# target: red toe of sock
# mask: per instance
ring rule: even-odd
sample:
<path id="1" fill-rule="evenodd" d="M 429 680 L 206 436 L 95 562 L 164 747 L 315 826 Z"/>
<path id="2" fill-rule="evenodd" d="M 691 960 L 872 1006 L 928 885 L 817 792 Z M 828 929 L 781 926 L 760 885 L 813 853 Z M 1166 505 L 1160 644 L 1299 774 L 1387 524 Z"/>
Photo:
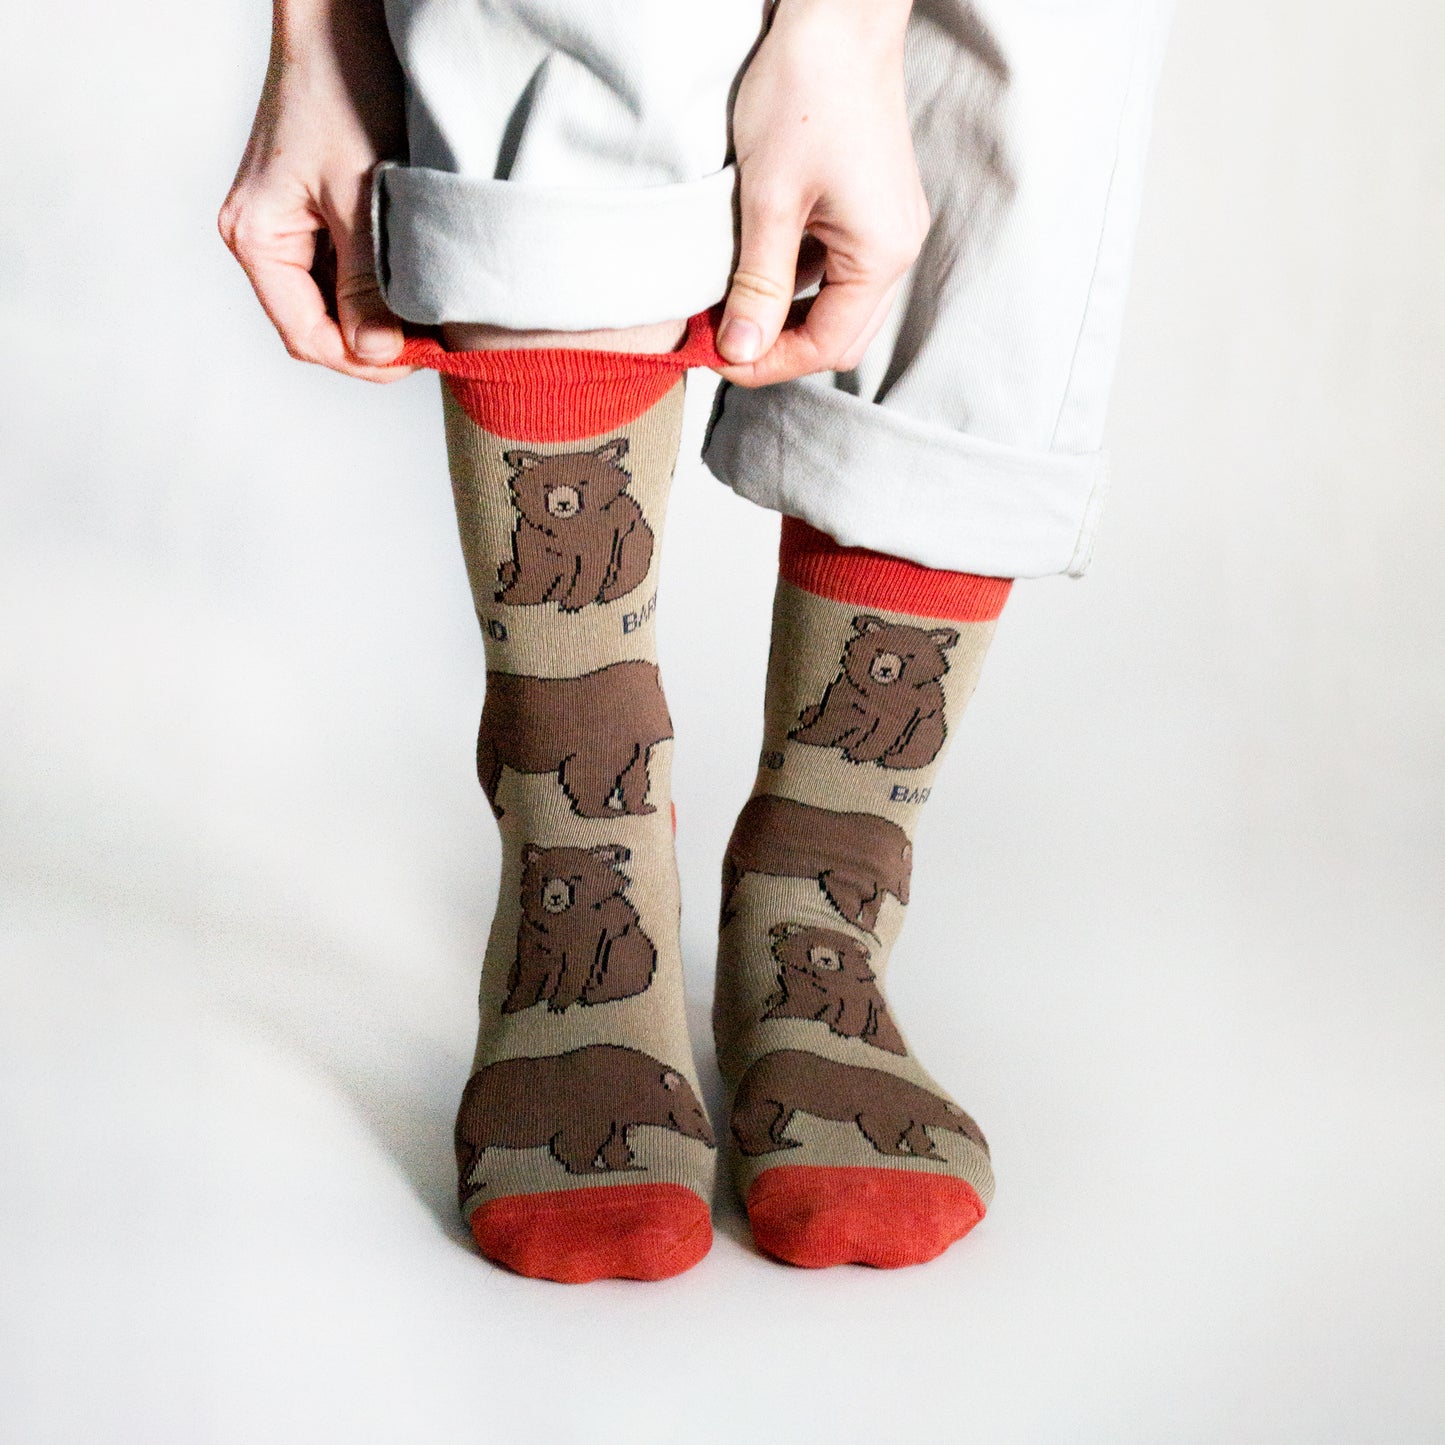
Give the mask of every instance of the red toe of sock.
<path id="1" fill-rule="evenodd" d="M 603 1278 L 662 1279 L 684 1272 L 704 1257 L 711 1246 L 712 1234 L 708 1205 L 688 1187 L 669 1183 L 648 1183 L 505 1196 L 485 1203 L 472 1213 L 470 1223 L 476 1243 L 485 1256 L 525 1276 L 579 1284 Z"/>
<path id="2" fill-rule="evenodd" d="M 881 1268 L 897 1268 L 930 1260 L 967 1233 L 984 1216 L 985 1206 L 973 1187 L 959 1178 L 913 1170 L 795 1165 L 773 1167 L 760 1174 L 749 1191 L 746 1204 L 755 1241 L 761 1249 L 787 1263 L 814 1268 L 854 1262 Z"/>

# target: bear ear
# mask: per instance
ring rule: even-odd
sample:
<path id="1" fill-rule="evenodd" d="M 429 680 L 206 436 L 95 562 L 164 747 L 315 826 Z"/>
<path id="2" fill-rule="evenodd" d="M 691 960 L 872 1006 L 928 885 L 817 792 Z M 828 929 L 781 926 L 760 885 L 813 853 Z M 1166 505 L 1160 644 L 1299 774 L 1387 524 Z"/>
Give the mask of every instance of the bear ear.
<path id="1" fill-rule="evenodd" d="M 870 614 L 855 616 L 852 620 L 852 625 L 858 636 L 886 629 L 888 624 L 880 617 Z"/>
<path id="2" fill-rule="evenodd" d="M 663 1073 L 661 1080 L 663 1087 L 670 1091 L 675 1091 L 682 1087 L 684 1082 L 681 1076 L 675 1071 L 669 1069 Z"/>
<path id="3" fill-rule="evenodd" d="M 531 451 L 523 450 L 508 450 L 501 455 L 504 462 L 518 472 L 529 470 L 542 464 L 545 459 L 541 455 Z"/>
<path id="4" fill-rule="evenodd" d="M 941 649 L 948 649 L 956 645 L 959 639 L 959 633 L 955 628 L 934 629 L 928 633 L 929 638 Z"/>
<path id="5" fill-rule="evenodd" d="M 596 845 L 589 850 L 592 856 L 612 864 L 618 865 L 628 862 L 631 856 L 630 848 L 621 844 Z"/>
<path id="6" fill-rule="evenodd" d="M 593 455 L 615 464 L 629 452 L 629 442 L 627 436 L 619 436 L 608 441 L 594 449 Z"/>
<path id="7" fill-rule="evenodd" d="M 525 864 L 530 864 L 536 862 L 542 855 L 543 851 L 537 844 L 529 843 L 522 848 L 522 859 Z"/>

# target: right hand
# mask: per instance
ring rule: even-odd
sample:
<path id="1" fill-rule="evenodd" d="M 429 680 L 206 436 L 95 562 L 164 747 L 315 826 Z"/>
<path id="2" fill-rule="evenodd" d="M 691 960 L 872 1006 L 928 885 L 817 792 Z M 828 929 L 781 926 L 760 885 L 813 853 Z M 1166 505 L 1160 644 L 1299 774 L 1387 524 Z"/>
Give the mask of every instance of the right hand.
<path id="1" fill-rule="evenodd" d="M 292 357 L 366 380 L 389 383 L 413 369 L 387 365 L 400 352 L 404 339 L 401 323 L 385 306 L 374 274 L 370 217 L 370 177 L 377 160 L 403 150 L 404 122 L 399 71 L 378 0 L 295 0 L 278 5 L 269 68 L 248 145 L 218 219 L 220 234 L 245 271 L 260 302 Z M 335 285 L 317 283 L 329 254 L 334 253 Z"/>

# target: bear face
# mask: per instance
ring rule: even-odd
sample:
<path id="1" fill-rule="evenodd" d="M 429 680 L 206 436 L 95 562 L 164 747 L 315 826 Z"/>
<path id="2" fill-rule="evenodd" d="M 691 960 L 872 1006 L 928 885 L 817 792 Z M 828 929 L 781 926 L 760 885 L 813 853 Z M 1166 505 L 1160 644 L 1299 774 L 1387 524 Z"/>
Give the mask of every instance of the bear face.
<path id="1" fill-rule="evenodd" d="M 513 470 L 508 482 L 518 511 L 529 523 L 549 532 L 566 531 L 569 523 L 585 521 L 608 506 L 622 494 L 632 477 L 618 464 L 629 448 L 626 436 L 609 440 L 593 450 L 549 456 L 526 450 L 508 450 L 502 458 Z"/>
<path id="2" fill-rule="evenodd" d="M 711 1146 L 715 1141 L 708 1116 L 685 1078 L 675 1070 L 668 1069 L 662 1074 L 661 1081 L 667 1103 L 664 1118 L 657 1121 L 689 1138 L 698 1140 Z"/>
<path id="3" fill-rule="evenodd" d="M 886 690 L 916 688 L 939 681 L 948 671 L 946 652 L 958 642 L 959 633 L 953 628 L 926 629 L 900 624 L 891 624 L 874 615 L 865 614 L 852 618 L 853 635 L 846 644 L 843 659 L 843 670 L 855 687 L 865 694 Z"/>
<path id="4" fill-rule="evenodd" d="M 874 975 L 869 966 L 871 955 L 868 949 L 848 935 L 829 929 L 791 924 L 778 924 L 770 930 L 772 955 L 783 969 L 801 976 L 830 991 L 846 983 L 873 983 Z"/>
<path id="5" fill-rule="evenodd" d="M 859 1039 L 875 1047 L 903 1056 L 907 1048 L 891 1017 L 871 967 L 871 952 L 856 939 L 836 930 L 789 922 L 775 925 L 770 931 L 772 957 L 778 962 L 777 991 L 767 999 L 763 1019 L 799 1019 L 820 1022 L 838 1037 Z"/>
<path id="6" fill-rule="evenodd" d="M 530 844 L 523 849 L 522 906 L 524 914 L 538 924 L 553 926 L 567 913 L 596 907 L 610 898 L 622 893 L 628 880 L 620 867 L 630 859 L 630 850 L 623 845 L 601 845 L 588 849 L 572 847 L 545 848 Z"/>

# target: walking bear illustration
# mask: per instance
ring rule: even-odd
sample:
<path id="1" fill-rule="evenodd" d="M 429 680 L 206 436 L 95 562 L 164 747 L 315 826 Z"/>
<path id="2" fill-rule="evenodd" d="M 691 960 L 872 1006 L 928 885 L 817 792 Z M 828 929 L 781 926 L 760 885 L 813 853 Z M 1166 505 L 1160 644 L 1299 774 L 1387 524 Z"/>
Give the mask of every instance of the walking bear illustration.
<path id="1" fill-rule="evenodd" d="M 623 845 L 543 848 L 530 844 L 524 847 L 517 951 L 502 1012 L 515 1013 L 545 1001 L 550 1012 L 559 1013 L 576 1004 L 593 1005 L 639 994 L 649 987 L 656 965 L 656 948 L 641 926 L 637 910 L 623 894 L 629 880 L 620 866 L 630 859 L 630 850 Z"/>
<path id="2" fill-rule="evenodd" d="M 655 538 L 636 500 L 625 491 L 632 477 L 619 463 L 628 450 L 627 437 L 616 437 L 591 450 L 546 456 L 529 450 L 506 450 L 502 458 L 513 470 L 508 482 L 518 516 L 512 536 L 512 557 L 499 564 L 497 601 L 513 605 L 533 605 L 554 601 L 563 612 L 575 612 L 590 604 L 614 601 L 637 588 L 648 574 Z"/>
<path id="3" fill-rule="evenodd" d="M 947 651 L 959 641 L 959 633 L 953 628 L 931 629 L 889 623 L 871 613 L 853 617 L 853 633 L 844 648 L 839 671 L 817 704 L 805 708 L 788 736 L 797 742 L 822 747 L 837 747 L 852 764 L 872 763 L 893 769 L 917 769 L 932 763 L 946 739 L 945 702 L 941 680 L 948 670 Z"/>
<path id="4" fill-rule="evenodd" d="M 903 904 L 907 905 L 912 846 L 902 828 L 889 820 L 867 813 L 828 810 L 775 795 L 763 794 L 751 798 L 740 813 L 724 856 L 721 919 L 724 926 L 736 915 L 731 903 L 742 875 L 748 872 L 816 880 L 833 906 L 845 919 L 872 933 L 886 892 L 891 893 Z"/>
<path id="5" fill-rule="evenodd" d="M 690 1084 L 680 1073 L 640 1050 L 596 1043 L 553 1056 L 512 1058 L 485 1066 L 473 1075 L 464 1091 L 454 1131 L 461 1198 L 481 1186 L 471 1181 L 479 1155 L 488 1148 L 530 1149 L 548 1146 L 553 1158 L 572 1174 L 592 1174 L 644 1168 L 634 1162 L 628 1134 L 642 1124 L 668 1129 L 713 1148 L 716 1143 L 709 1121 Z"/>
<path id="6" fill-rule="evenodd" d="M 861 942 L 839 931 L 784 922 L 770 929 L 772 953 L 778 964 L 777 990 L 766 998 L 763 1020 L 788 1018 L 823 1022 L 837 1036 L 859 1039 L 875 1047 L 903 1056 L 907 1050 L 869 967 L 871 953 Z"/>
<path id="7" fill-rule="evenodd" d="M 477 746 L 478 776 L 496 817 L 504 816 L 496 798 L 504 766 L 525 773 L 556 773 L 575 814 L 589 818 L 652 814 L 656 809 L 645 801 L 650 785 L 648 765 L 652 747 L 674 735 L 656 664 L 638 659 L 611 664 L 577 677 L 551 679 L 489 670 Z"/>
<path id="8" fill-rule="evenodd" d="M 942 1129 L 968 1138 L 986 1150 L 988 1145 L 976 1124 L 959 1106 L 893 1074 L 862 1066 L 845 1065 L 805 1051 L 781 1050 L 764 1055 L 748 1068 L 738 1087 L 733 1106 L 731 1131 L 743 1155 L 755 1156 L 802 1146 L 785 1132 L 797 1111 L 841 1123 L 854 1123 L 877 1152 L 888 1156 L 942 1159 L 927 1130 Z"/>

